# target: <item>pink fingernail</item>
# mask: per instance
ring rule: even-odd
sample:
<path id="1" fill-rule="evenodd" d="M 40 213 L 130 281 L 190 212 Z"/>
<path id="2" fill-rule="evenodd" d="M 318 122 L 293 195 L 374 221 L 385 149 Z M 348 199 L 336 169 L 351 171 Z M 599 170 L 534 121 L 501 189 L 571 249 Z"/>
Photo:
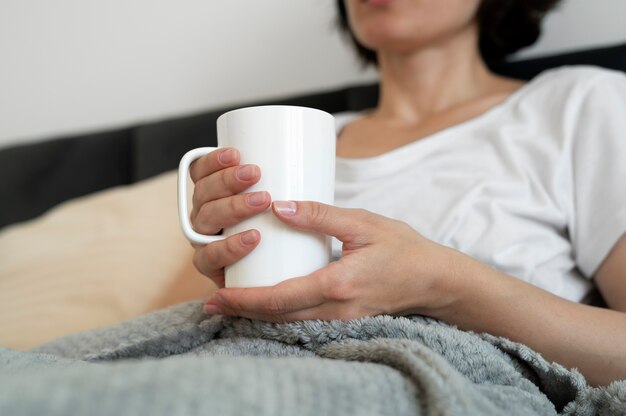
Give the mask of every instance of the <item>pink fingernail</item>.
<path id="1" fill-rule="evenodd" d="M 222 309 L 218 306 L 214 304 L 204 304 L 203 309 L 204 313 L 210 315 L 223 314 Z"/>
<path id="2" fill-rule="evenodd" d="M 219 162 L 225 165 L 229 164 L 234 158 L 234 152 L 232 149 L 228 149 L 223 151 L 218 155 Z"/>
<path id="3" fill-rule="evenodd" d="M 273 201 L 274 210 L 280 215 L 285 216 L 295 216 L 297 208 L 297 204 L 293 201 Z"/>
<path id="4" fill-rule="evenodd" d="M 255 230 L 251 230 L 241 235 L 241 242 L 245 245 L 249 245 L 253 244 L 257 242 L 259 238 L 259 232 Z"/>
<path id="5" fill-rule="evenodd" d="M 247 195 L 247 201 L 249 205 L 254 206 L 260 206 L 266 203 L 266 192 L 254 192 Z"/>
<path id="6" fill-rule="evenodd" d="M 236 175 L 238 179 L 245 182 L 246 181 L 250 181 L 256 176 L 258 172 L 258 167 L 254 165 L 243 165 L 238 168 L 236 172 Z"/>

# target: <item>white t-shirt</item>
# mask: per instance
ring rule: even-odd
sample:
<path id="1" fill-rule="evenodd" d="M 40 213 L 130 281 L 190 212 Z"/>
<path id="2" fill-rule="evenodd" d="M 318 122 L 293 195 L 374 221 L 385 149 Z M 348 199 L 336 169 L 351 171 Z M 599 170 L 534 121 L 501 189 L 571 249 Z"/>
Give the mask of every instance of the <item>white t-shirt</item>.
<path id="1" fill-rule="evenodd" d="M 492 267 L 573 301 L 580 301 L 593 286 L 589 280 L 615 243 L 626 230 L 626 77 L 623 73 L 590 67 L 566 67 L 544 72 L 495 107 L 475 118 L 375 157 L 337 159 L 335 205 L 342 207 L 357 207 L 406 222 L 424 236 L 439 243 L 459 250 Z M 361 115 L 356 113 L 336 114 L 337 130 Z M 340 243 L 334 240 L 334 253 L 340 252 Z"/>

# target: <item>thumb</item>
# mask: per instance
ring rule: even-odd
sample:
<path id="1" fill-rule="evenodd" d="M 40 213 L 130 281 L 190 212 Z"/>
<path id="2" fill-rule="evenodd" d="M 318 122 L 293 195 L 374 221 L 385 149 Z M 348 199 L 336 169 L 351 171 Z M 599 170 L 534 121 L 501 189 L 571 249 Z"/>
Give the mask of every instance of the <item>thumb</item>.
<path id="1" fill-rule="evenodd" d="M 312 201 L 274 201 L 272 205 L 273 213 L 283 222 L 297 229 L 316 232 L 333 236 L 344 242 L 353 241 L 357 235 L 362 237 L 367 231 L 367 224 L 371 224 L 374 220 L 375 215 L 367 211 L 360 209 L 353 209 L 339 208 L 334 206 Z"/>

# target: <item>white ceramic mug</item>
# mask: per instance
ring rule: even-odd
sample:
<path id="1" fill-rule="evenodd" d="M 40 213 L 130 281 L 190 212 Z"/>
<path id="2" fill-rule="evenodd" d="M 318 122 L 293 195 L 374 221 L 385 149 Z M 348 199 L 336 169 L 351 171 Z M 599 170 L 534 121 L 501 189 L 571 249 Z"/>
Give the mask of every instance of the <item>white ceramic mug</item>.
<path id="1" fill-rule="evenodd" d="M 328 236 L 295 230 L 278 220 L 270 209 L 238 224 L 224 229 L 222 235 L 214 236 L 202 235 L 193 230 L 189 217 L 187 185 L 190 164 L 196 159 L 221 147 L 232 147 L 240 150 L 240 164 L 257 164 L 261 169 L 261 180 L 243 192 L 267 191 L 273 200 L 309 200 L 330 204 L 334 202 L 335 156 L 336 134 L 333 116 L 320 110 L 305 107 L 285 106 L 260 106 L 234 110 L 220 116 L 217 121 L 218 147 L 208 147 L 193 149 L 184 155 L 179 165 L 178 190 L 179 215 L 183 232 L 190 241 L 199 244 L 207 244 L 250 229 L 257 229 L 261 235 L 260 243 L 251 253 L 225 269 L 225 287 L 242 287 L 271 286 L 289 278 L 306 275 L 328 264 L 331 257 L 331 240 Z"/>

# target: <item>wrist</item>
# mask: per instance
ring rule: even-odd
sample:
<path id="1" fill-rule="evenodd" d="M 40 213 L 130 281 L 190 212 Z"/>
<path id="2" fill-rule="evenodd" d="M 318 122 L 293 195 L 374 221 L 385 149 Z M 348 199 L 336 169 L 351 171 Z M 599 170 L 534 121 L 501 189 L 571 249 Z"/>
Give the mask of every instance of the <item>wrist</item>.
<path id="1" fill-rule="evenodd" d="M 406 310 L 405 314 L 415 314 L 427 316 L 443 320 L 461 305 L 461 301 L 467 297 L 465 293 L 468 287 L 469 274 L 472 268 L 476 267 L 473 262 L 480 264 L 468 256 L 454 249 L 433 243 L 432 250 L 426 253 L 422 251 L 422 256 L 415 256 L 415 258 L 421 259 L 419 264 L 413 264 L 412 283 L 412 289 L 407 292 L 411 297 L 411 307 Z"/>
<path id="2" fill-rule="evenodd" d="M 434 318 L 445 320 L 449 316 L 459 313 L 468 298 L 473 279 L 481 274 L 477 269 L 483 265 L 472 258 L 457 250 L 443 246 L 441 259 L 436 278 L 438 283 L 436 292 L 438 300 L 434 307 L 429 311 L 428 315 Z"/>
<path id="3" fill-rule="evenodd" d="M 513 335 L 507 332 L 517 325 L 510 325 L 517 316 L 530 316 L 529 306 L 536 305 L 541 302 L 546 301 L 545 297 L 551 295 L 529 284 L 511 276 L 505 274 L 471 257 L 453 249 L 454 254 L 450 256 L 448 275 L 446 288 L 449 292 L 442 298 L 447 301 L 439 308 L 431 312 L 429 316 L 436 318 L 465 330 L 498 334 L 509 337 Z"/>
<path id="4" fill-rule="evenodd" d="M 519 294 L 518 284 L 522 283 L 516 279 L 506 275 L 457 250 L 446 247 L 441 247 L 432 286 L 433 301 L 418 313 L 428 316 L 468 329 L 474 329 L 477 320 L 483 320 L 487 318 L 483 314 L 508 305 L 512 307 Z"/>

